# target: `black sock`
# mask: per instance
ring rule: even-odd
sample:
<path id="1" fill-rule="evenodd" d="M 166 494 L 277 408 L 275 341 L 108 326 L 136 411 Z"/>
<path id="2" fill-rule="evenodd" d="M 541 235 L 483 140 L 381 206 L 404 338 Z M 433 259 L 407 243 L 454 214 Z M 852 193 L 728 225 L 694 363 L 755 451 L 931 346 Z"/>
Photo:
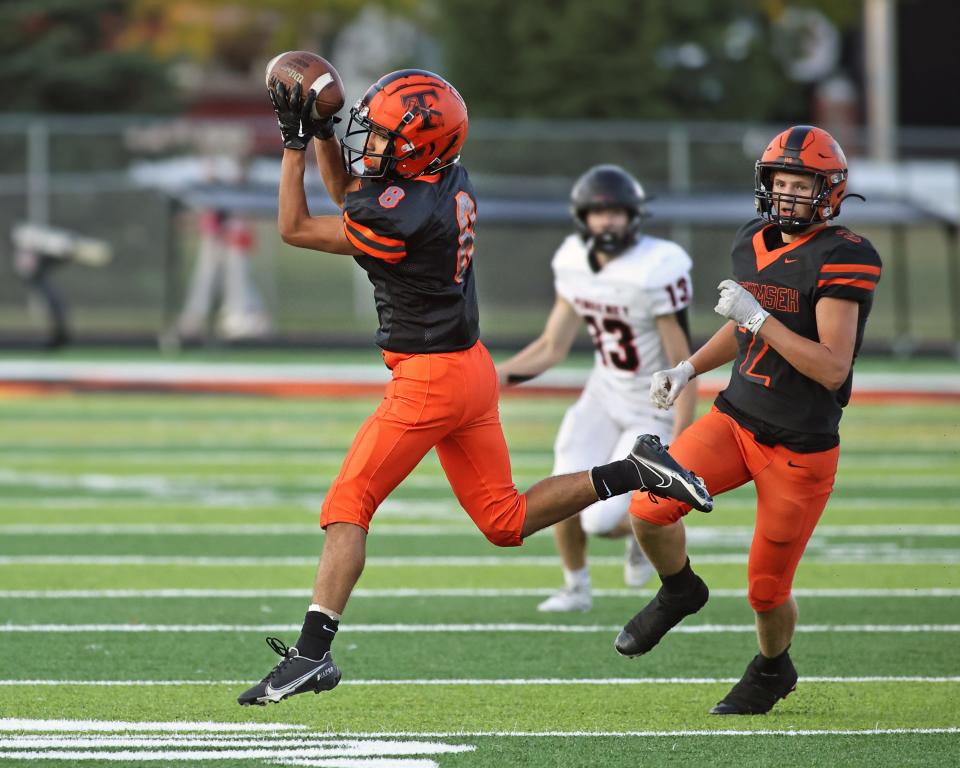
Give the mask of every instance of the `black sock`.
<path id="1" fill-rule="evenodd" d="M 659 575 L 665 591 L 674 594 L 684 594 L 692 591 L 697 582 L 697 578 L 691 568 L 689 558 L 687 558 L 684 567 L 677 573 L 670 575 Z"/>
<path id="2" fill-rule="evenodd" d="M 611 463 L 594 467 L 590 471 L 590 478 L 600 501 L 642 488 L 640 477 L 637 466 L 627 459 L 622 459 Z"/>
<path id="3" fill-rule="evenodd" d="M 326 614 L 318 611 L 307 611 L 301 633 L 295 645 L 300 655 L 313 660 L 320 660 L 329 650 L 338 628 L 340 622 L 331 618 Z"/>
<path id="4" fill-rule="evenodd" d="M 773 657 L 766 657 L 760 652 L 757 657 L 757 667 L 758 671 L 768 674 L 779 674 L 785 670 L 789 664 L 789 645 L 780 655 Z"/>

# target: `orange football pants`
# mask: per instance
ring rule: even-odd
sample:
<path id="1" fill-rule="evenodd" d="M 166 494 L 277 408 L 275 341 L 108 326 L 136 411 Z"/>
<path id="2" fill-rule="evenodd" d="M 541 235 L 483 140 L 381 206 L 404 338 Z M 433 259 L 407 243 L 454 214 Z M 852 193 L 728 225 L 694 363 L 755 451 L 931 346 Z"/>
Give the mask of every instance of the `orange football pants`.
<path id="1" fill-rule="evenodd" d="M 337 477 L 324 500 L 321 515 L 321 527 L 340 522 L 352 523 L 369 531 L 369 523 L 378 506 L 417 465 L 429 450 L 435 448 L 445 473 L 459 502 L 486 537 L 497 546 L 520 546 L 527 501 L 513 483 L 509 457 L 499 417 L 497 376 L 491 357 L 482 343 L 478 342 L 469 349 L 452 353 L 404 354 L 383 351 L 383 359 L 393 375 L 381 404 L 357 433 Z"/>
<path id="2" fill-rule="evenodd" d="M 670 447 L 670 454 L 682 465 L 703 478 L 710 493 L 715 496 L 753 480 L 757 494 L 757 518 L 748 561 L 748 599 L 755 611 L 771 611 L 789 598 L 796 568 L 833 488 L 840 447 L 816 453 L 798 453 L 781 446 L 769 446 L 757 442 L 755 436 L 715 407 L 684 431 Z M 661 527 L 676 522 L 691 509 L 688 505 L 635 493 L 631 501 L 630 514 Z"/>

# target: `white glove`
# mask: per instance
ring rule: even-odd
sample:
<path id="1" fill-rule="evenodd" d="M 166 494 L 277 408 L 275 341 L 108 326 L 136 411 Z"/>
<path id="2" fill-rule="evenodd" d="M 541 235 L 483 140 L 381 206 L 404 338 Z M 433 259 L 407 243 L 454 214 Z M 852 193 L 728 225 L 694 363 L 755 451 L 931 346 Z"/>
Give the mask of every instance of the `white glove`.
<path id="1" fill-rule="evenodd" d="M 719 299 L 714 311 L 724 317 L 734 321 L 738 325 L 744 327 L 752 333 L 756 335 L 770 313 L 763 309 L 751 293 L 733 280 L 727 279 L 722 281 L 718 286 L 720 292 Z"/>
<path id="2" fill-rule="evenodd" d="M 696 374 L 693 366 L 689 361 L 685 360 L 673 368 L 655 372 L 651 377 L 650 396 L 651 401 L 661 409 L 668 409 L 674 404 L 681 391 Z"/>

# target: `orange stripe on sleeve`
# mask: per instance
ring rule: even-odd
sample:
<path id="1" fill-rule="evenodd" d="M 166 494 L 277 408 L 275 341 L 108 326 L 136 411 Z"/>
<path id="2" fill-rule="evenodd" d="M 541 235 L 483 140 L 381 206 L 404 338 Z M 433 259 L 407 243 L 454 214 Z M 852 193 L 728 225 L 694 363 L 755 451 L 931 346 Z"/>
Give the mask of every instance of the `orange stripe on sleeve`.
<path id="1" fill-rule="evenodd" d="M 831 278 L 818 281 L 818 288 L 837 285 L 844 285 L 873 291 L 876 287 L 876 283 L 866 280 L 860 280 L 853 278 Z"/>
<path id="2" fill-rule="evenodd" d="M 844 272 L 870 274 L 879 276 L 881 273 L 881 268 L 877 266 L 858 264 L 826 264 L 821 267 L 821 273 L 840 273 Z"/>
<path id="3" fill-rule="evenodd" d="M 404 247 L 406 243 L 402 240 L 390 238 L 377 234 L 372 230 L 358 223 L 351 219 L 348 213 L 344 210 L 343 215 L 345 223 L 356 230 L 364 237 L 371 241 L 387 247 Z"/>
<path id="4" fill-rule="evenodd" d="M 376 249 L 368 242 L 362 240 L 352 233 L 349 224 L 348 226 L 345 221 L 344 232 L 348 240 L 352 244 L 362 252 L 375 258 L 391 263 L 395 263 L 400 261 L 406 257 L 406 251 L 394 251 L 388 252 Z"/>

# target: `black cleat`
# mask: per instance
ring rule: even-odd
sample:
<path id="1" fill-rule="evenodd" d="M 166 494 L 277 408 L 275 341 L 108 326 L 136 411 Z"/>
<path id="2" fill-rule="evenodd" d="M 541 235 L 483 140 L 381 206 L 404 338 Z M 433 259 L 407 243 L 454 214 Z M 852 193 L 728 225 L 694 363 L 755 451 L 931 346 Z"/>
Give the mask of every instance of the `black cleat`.
<path id="1" fill-rule="evenodd" d="M 237 700 L 240 705 L 265 705 L 269 703 L 276 703 L 290 696 L 311 691 L 315 693 L 332 689 L 337 686 L 341 678 L 340 669 L 334 664 L 330 650 L 319 660 L 313 660 L 299 655 L 297 647 L 288 647 L 278 638 L 268 637 L 266 642 L 277 654 L 285 657 L 265 678 L 239 696 Z"/>
<path id="2" fill-rule="evenodd" d="M 649 492 L 655 496 L 676 500 L 703 512 L 710 512 L 713 508 L 713 500 L 702 479 L 684 468 L 672 458 L 656 436 L 648 434 L 639 436 L 627 458 L 637 469 L 642 485 L 640 490 Z"/>
<path id="3" fill-rule="evenodd" d="M 616 651 L 623 656 L 632 657 L 643 655 L 655 647 L 665 634 L 687 616 L 698 612 L 707 602 L 709 595 L 707 586 L 700 577 L 694 574 L 696 581 L 694 589 L 686 593 L 670 593 L 662 586 L 656 596 L 637 614 L 628 622 L 618 635 L 615 642 Z"/>
<path id="4" fill-rule="evenodd" d="M 760 671 L 758 664 L 760 657 L 759 653 L 750 663 L 740 681 L 736 683 L 727 696 L 710 710 L 710 714 L 723 715 L 755 715 L 768 713 L 779 699 L 783 699 L 797 687 L 798 675 L 790 659 L 786 656 L 784 668 L 778 673 L 765 673 Z"/>

